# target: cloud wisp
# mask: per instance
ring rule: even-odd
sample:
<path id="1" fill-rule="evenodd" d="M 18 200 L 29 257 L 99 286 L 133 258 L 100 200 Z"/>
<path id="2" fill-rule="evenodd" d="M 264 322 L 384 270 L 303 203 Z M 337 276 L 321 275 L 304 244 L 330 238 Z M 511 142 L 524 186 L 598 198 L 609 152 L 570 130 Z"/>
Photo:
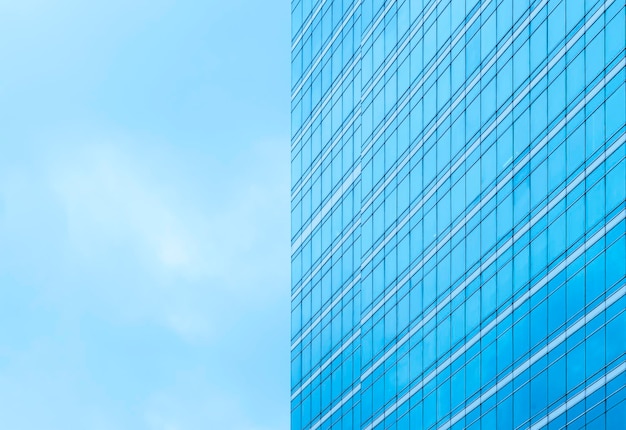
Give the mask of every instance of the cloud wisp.
<path id="1" fill-rule="evenodd" d="M 230 371 L 254 378 L 257 372 L 266 372 L 263 366 L 276 367 L 269 348 L 276 348 L 280 343 L 264 345 L 260 339 L 282 332 L 284 344 L 288 344 L 288 314 L 259 324 L 253 321 L 288 305 L 288 253 L 287 196 L 286 147 L 279 140 L 253 146 L 225 159 L 198 158 L 198 148 L 176 149 L 169 145 L 151 145 L 125 138 L 59 145 L 34 157 L 15 156 L 11 165 L 4 166 L 0 188 L 0 234 L 5 244 L 3 271 L 31 287 L 39 305 L 74 321 L 92 317 L 120 327 L 125 325 L 162 327 L 183 342 L 212 356 L 207 365 L 231 366 Z M 147 428 L 168 428 L 167 408 L 153 406 L 170 398 L 173 416 L 183 416 L 175 406 L 185 390 L 170 391 L 195 379 L 188 378 L 182 383 L 167 384 L 144 397 Z M 253 387 L 244 396 L 236 389 L 227 394 L 229 384 L 199 366 L 199 372 L 206 376 L 207 396 L 221 396 L 231 406 L 222 408 L 210 399 L 205 407 L 212 411 L 249 407 L 254 393 L 261 387 Z M 258 361 L 236 359 L 249 353 L 249 347 L 260 348 Z M 198 416 L 206 421 L 226 417 L 216 413 Z M 28 236 L 37 236 L 37 249 L 33 252 L 33 240 L 23 241 Z M 239 413 L 250 428 L 252 420 Z"/>

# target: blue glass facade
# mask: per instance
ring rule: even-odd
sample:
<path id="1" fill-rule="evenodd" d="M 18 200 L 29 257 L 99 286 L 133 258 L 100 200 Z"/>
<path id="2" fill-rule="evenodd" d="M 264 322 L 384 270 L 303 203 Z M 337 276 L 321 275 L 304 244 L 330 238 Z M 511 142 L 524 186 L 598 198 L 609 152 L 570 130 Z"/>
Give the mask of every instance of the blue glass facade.
<path id="1" fill-rule="evenodd" d="M 291 412 L 293 429 L 548 428 L 624 428 L 626 415 L 626 14 L 623 0 L 292 0 L 292 283 Z"/>

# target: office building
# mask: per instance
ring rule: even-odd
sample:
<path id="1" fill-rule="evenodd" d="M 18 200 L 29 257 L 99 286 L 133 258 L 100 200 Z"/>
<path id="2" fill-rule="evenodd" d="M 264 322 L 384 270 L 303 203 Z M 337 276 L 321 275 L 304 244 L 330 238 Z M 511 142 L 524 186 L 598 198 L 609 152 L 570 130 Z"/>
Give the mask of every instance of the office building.
<path id="1" fill-rule="evenodd" d="M 626 420 L 626 102 L 625 5 L 619 0 L 292 0 L 292 239 L 291 416 L 293 429 L 359 429 L 624 428 Z"/>

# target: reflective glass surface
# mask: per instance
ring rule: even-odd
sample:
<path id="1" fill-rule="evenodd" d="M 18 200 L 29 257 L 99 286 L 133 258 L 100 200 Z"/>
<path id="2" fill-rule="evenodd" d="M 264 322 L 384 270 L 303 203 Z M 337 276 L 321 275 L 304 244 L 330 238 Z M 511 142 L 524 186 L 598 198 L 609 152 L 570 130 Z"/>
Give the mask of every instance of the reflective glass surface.
<path id="1" fill-rule="evenodd" d="M 293 429 L 546 428 L 620 428 L 626 420 L 626 15 L 623 0 L 292 0 L 292 239 L 291 416 Z"/>

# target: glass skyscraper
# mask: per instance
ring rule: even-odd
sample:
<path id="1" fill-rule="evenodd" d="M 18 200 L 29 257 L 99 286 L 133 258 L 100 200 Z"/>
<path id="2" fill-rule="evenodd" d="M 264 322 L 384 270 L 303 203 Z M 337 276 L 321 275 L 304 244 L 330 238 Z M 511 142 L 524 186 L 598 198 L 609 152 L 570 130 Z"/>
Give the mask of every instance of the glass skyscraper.
<path id="1" fill-rule="evenodd" d="M 626 24 L 624 0 L 292 0 L 292 241 L 291 416 L 293 429 L 357 429 L 626 428 Z"/>

